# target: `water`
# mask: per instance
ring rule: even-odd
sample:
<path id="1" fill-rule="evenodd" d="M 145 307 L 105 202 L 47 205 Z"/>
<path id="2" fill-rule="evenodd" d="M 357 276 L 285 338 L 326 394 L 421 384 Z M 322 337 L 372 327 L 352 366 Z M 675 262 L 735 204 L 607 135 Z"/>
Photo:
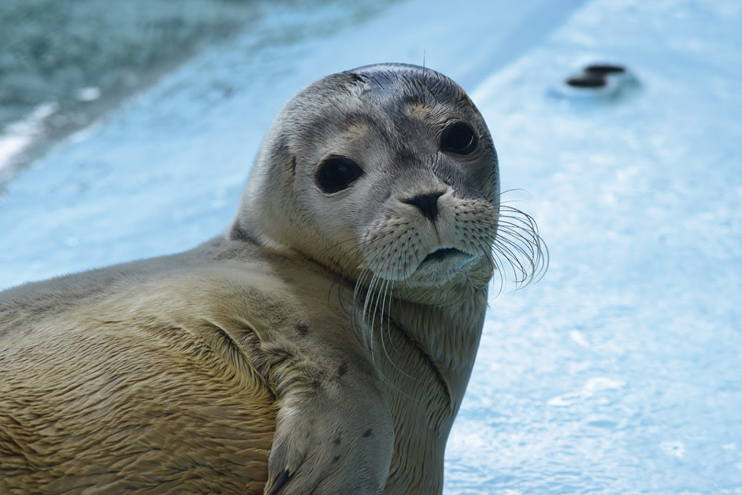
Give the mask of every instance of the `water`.
<path id="1" fill-rule="evenodd" d="M 271 10 L 256 27 L 202 52 L 84 133 L 66 141 L 7 183 L 0 207 L 0 287 L 110 263 L 186 249 L 221 231 L 230 219 L 260 139 L 279 107 L 298 89 L 327 73 L 381 61 L 423 63 L 463 82 L 489 123 L 500 156 L 504 190 L 522 188 L 504 196 L 536 218 L 551 252 L 551 267 L 543 280 L 521 291 L 508 290 L 491 300 L 481 350 L 464 404 L 448 444 L 445 494 L 721 494 L 742 493 L 742 308 L 742 168 L 738 167 L 742 149 L 742 6 L 735 2 L 596 0 L 584 4 L 525 1 L 516 3 L 470 2 L 458 4 L 412 1 L 394 3 L 362 16 L 332 3 L 301 13 L 283 5 Z M 613 99 L 580 101 L 555 97 L 551 89 L 582 65 L 595 60 L 625 63 L 636 75 L 640 85 Z"/>
<path id="2" fill-rule="evenodd" d="M 103 0 L 69 0 L 65 2 L 50 0 L 6 0 L 0 4 L 0 146 L 0 180 L 7 181 L 20 168 L 48 152 L 51 145 L 101 118 L 132 95 L 145 89 L 206 46 L 229 39 L 238 32 L 263 31 L 262 44 L 284 43 L 281 38 L 300 40 L 310 32 L 317 36 L 329 27 L 311 19 L 316 11 L 325 12 L 327 22 L 339 17 L 352 23 L 362 20 L 387 5 L 390 0 L 379 2 L 362 1 L 347 7 L 337 0 L 272 1 L 260 0 L 131 0 L 124 2 L 107 2 Z M 266 27 L 275 21 L 275 12 L 282 9 L 307 19 L 306 23 L 294 22 L 292 31 L 278 29 L 273 33 L 265 32 Z"/>

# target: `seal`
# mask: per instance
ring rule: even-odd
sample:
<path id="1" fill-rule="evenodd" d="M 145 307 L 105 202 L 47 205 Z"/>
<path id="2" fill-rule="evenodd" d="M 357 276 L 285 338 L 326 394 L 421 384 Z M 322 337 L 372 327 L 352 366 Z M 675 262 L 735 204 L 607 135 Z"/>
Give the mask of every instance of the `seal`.
<path id="1" fill-rule="evenodd" d="M 24 285 L 0 293 L 0 491 L 12 493 L 120 493 L 377 494 L 441 494 L 444 448 L 474 364 L 493 274 L 513 269 L 517 282 L 528 283 L 545 269 L 545 250 L 532 218 L 501 202 L 497 154 L 484 120 L 464 91 L 448 77 L 424 67 L 384 63 L 330 75 L 304 89 L 285 105 L 269 130 L 254 165 L 235 218 L 225 233 L 185 253 L 133 262 Z"/>

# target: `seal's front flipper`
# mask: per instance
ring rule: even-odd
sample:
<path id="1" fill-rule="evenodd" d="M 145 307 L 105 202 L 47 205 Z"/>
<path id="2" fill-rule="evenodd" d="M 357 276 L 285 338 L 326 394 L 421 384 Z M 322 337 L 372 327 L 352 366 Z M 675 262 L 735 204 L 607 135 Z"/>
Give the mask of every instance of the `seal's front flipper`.
<path id="1" fill-rule="evenodd" d="M 356 370 L 342 363 L 334 377 L 329 377 L 316 368 L 303 377 L 293 376 L 293 388 L 280 398 L 277 426 L 269 461 L 269 478 L 264 494 L 269 495 L 378 495 L 382 493 L 387 479 L 393 450 L 394 436 L 389 409 L 376 387 L 374 377 L 365 376 L 361 370 Z M 304 368 L 294 363 L 293 370 Z"/>

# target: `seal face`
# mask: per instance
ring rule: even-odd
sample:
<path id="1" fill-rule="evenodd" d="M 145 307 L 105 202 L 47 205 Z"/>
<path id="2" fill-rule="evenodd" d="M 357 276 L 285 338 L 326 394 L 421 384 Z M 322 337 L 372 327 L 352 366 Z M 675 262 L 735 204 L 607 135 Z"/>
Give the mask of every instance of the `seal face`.
<path id="1" fill-rule="evenodd" d="M 543 246 L 531 218 L 500 202 L 498 163 L 492 139 L 482 117 L 463 90 L 443 74 L 413 65 L 381 64 L 327 76 L 302 91 L 283 107 L 264 140 L 235 218 L 225 233 L 187 252 L 29 284 L 0 293 L 0 491 L 17 493 L 164 492 L 196 493 L 414 495 L 441 494 L 444 446 L 471 372 L 483 324 L 489 283 L 495 271 L 511 267 L 520 282 L 531 280 L 544 267 Z"/>
<path id="2" fill-rule="evenodd" d="M 428 69 L 404 65 L 375 65 L 327 77 L 298 94 L 282 111 L 271 130 L 251 176 L 249 188 L 233 226 L 234 233 L 249 232 L 263 244 L 289 246 L 357 281 L 363 269 L 386 281 L 401 282 L 410 287 L 432 287 L 448 281 L 472 267 L 486 266 L 497 231 L 499 202 L 498 162 L 494 146 L 484 121 L 464 91 L 447 77 Z M 275 190 L 270 196 L 260 193 L 269 189 Z"/>

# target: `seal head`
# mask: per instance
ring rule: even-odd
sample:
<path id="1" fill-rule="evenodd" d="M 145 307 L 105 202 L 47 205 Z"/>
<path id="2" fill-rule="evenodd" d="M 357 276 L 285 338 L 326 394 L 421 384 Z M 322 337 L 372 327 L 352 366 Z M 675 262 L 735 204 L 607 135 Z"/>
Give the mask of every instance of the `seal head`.
<path id="1" fill-rule="evenodd" d="M 264 246 L 293 249 L 354 281 L 365 271 L 382 280 L 400 282 L 409 287 L 433 287 L 473 270 L 492 272 L 491 247 L 497 232 L 499 204 L 498 161 L 492 139 L 480 113 L 460 86 L 444 75 L 422 67 L 400 64 L 372 65 L 325 77 L 301 91 L 284 107 L 270 129 L 255 164 L 239 209 L 228 233 L 232 239 L 249 238 Z"/>

